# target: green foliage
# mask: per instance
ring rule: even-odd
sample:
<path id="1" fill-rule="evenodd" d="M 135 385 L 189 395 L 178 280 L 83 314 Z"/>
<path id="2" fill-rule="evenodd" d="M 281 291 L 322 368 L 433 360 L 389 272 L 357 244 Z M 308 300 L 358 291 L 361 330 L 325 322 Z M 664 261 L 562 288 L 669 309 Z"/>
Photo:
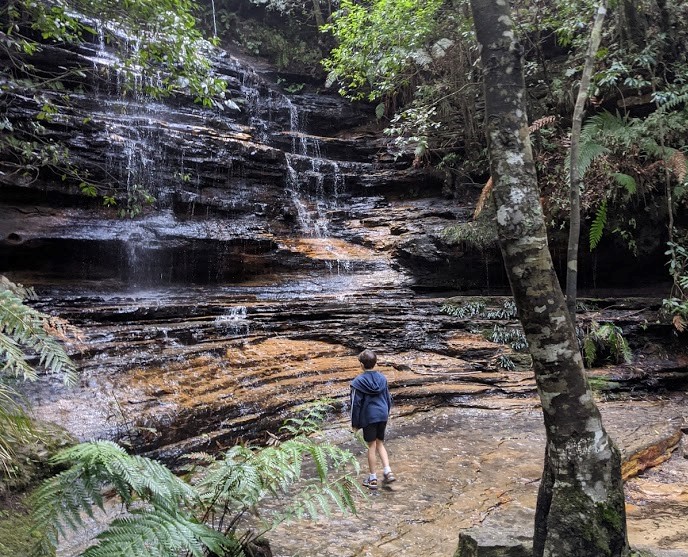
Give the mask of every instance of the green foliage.
<path id="1" fill-rule="evenodd" d="M 496 212 L 492 203 L 487 203 L 476 219 L 467 222 L 449 226 L 443 230 L 442 235 L 443 239 L 450 245 L 464 245 L 482 251 L 498 247 L 498 241 L 496 221 Z"/>
<path id="2" fill-rule="evenodd" d="M 494 320 L 514 319 L 517 315 L 517 309 L 513 299 L 508 299 L 503 301 L 502 306 L 495 308 L 489 308 L 483 300 L 470 300 L 457 305 L 451 300 L 441 306 L 440 311 L 445 314 L 457 317 L 461 319 L 480 318 Z"/>
<path id="3" fill-rule="evenodd" d="M 520 328 L 508 327 L 502 327 L 496 324 L 491 331 L 484 334 L 485 338 L 492 342 L 509 345 L 514 351 L 521 352 L 527 350 L 528 346 L 527 341 L 523 332 Z"/>
<path id="4" fill-rule="evenodd" d="M 632 353 L 620 327 L 617 326 L 612 323 L 604 323 L 600 324 L 592 321 L 583 339 L 583 353 L 588 367 L 603 361 L 618 363 L 630 363 L 632 360 Z"/>
<path id="5" fill-rule="evenodd" d="M 589 235 L 590 248 L 591 250 L 597 247 L 602 237 L 603 231 L 607 221 L 607 201 L 605 198 L 597 211 L 595 217 L 591 225 Z"/>
<path id="6" fill-rule="evenodd" d="M 430 0 L 420 3 L 413 0 L 373 0 L 370 5 L 356 3 L 352 0 L 342 0 L 340 9 L 333 14 L 332 21 L 322 29 L 331 33 L 337 39 L 337 45 L 323 63 L 329 73 L 328 84 L 340 83 L 340 94 L 353 99 L 365 98 L 372 101 L 392 96 L 401 88 L 409 85 L 413 73 L 433 59 L 425 49 L 435 27 L 436 15 L 442 4 L 441 0 Z"/>
<path id="7" fill-rule="evenodd" d="M 624 188 L 629 195 L 632 195 L 636 194 L 638 189 L 636 181 L 633 177 L 623 173 L 619 172 L 612 173 L 612 175 L 616 182 L 618 184 Z"/>
<path id="8" fill-rule="evenodd" d="M 685 240 L 683 243 L 675 242 L 668 242 L 665 255 L 669 256 L 669 272 L 673 281 L 672 292 L 670 297 L 663 300 L 661 313 L 670 319 L 677 331 L 681 333 L 688 329 L 688 249 L 685 245 Z"/>
<path id="9" fill-rule="evenodd" d="M 40 312 L 26 305 L 24 300 L 35 296 L 33 291 L 11 282 L 5 276 L 0 276 L 0 467 L 7 474 L 12 472 L 12 462 L 16 448 L 36 439 L 38 435 L 19 401 L 19 396 L 9 380 L 16 378 L 27 381 L 37 380 L 37 368 L 43 369 L 49 373 L 61 376 L 66 384 L 74 384 L 76 380 L 76 369 L 60 342 L 76 336 L 76 330 L 62 320 Z"/>
<path id="10" fill-rule="evenodd" d="M 293 502 L 279 513 L 274 513 L 265 525 L 266 530 L 282 521 L 301 516 L 315 517 L 330 512 L 333 506 L 343 512 L 355 512 L 354 494 L 361 489 L 344 470 L 351 465 L 358 472 L 356 461 L 351 453 L 317 439 L 328 405 L 318 404 L 303 408 L 303 414 L 289 420 L 282 431 L 292 437 L 263 448 L 235 446 L 218 458 L 207 454 L 189 455 L 193 464 L 186 480 L 176 476 L 160 463 L 143 457 L 129 455 L 120 447 L 108 441 L 85 443 L 61 452 L 51 460 L 55 465 L 67 468 L 46 482 L 32 495 L 33 519 L 41 535 L 33 555 L 50 555 L 67 529 L 80 528 L 84 517 L 92 514 L 94 506 L 104 508 L 103 490 L 112 489 L 128 511 L 127 516 L 116 520 L 96 538 L 97 543 L 83 553 L 83 557 L 140 556 L 177 557 L 181 551 L 193 556 L 214 555 L 244 555 L 242 547 L 251 536 L 237 534 L 241 519 L 247 511 L 254 511 L 267 496 L 280 497 L 298 482 L 299 490 L 289 495 Z M 313 463 L 315 474 L 310 476 L 304 473 L 306 459 Z"/>
<path id="11" fill-rule="evenodd" d="M 440 127 L 440 123 L 434 120 L 436 116 L 436 107 L 427 107 L 419 108 L 411 107 L 395 115 L 390 122 L 390 126 L 384 130 L 384 134 L 394 137 L 393 146 L 396 157 L 411 148 L 415 159 L 419 161 L 427 157 L 429 145 L 429 135 Z"/>
<path id="12" fill-rule="evenodd" d="M 516 369 L 516 366 L 512 359 L 507 355 L 502 354 L 497 357 L 496 362 L 497 367 L 508 371 L 512 371 Z"/>

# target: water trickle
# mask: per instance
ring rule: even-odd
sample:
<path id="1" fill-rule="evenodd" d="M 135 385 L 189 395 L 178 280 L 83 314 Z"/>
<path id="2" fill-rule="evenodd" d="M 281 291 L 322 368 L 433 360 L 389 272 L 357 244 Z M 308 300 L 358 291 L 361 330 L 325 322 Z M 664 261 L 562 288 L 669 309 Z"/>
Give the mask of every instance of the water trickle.
<path id="1" fill-rule="evenodd" d="M 217 316 L 215 320 L 215 326 L 219 329 L 231 332 L 231 334 L 245 336 L 250 333 L 250 325 L 248 321 L 248 310 L 246 306 L 241 305 L 228 308 L 228 311 L 224 314 Z"/>

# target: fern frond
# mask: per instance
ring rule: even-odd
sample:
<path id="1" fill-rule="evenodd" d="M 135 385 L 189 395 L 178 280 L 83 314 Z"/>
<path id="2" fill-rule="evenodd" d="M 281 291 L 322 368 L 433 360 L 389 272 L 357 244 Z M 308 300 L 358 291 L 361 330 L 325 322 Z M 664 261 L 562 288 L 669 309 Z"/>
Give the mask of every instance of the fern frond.
<path id="1" fill-rule="evenodd" d="M 294 408 L 296 416 L 288 418 L 280 429 L 280 432 L 290 434 L 291 436 L 308 435 L 321 431 L 322 425 L 333 408 L 334 399 L 328 398 L 323 398 L 300 405 Z"/>
<path id="2" fill-rule="evenodd" d="M 108 441 L 97 441 L 78 445 L 61 451 L 50 460 L 54 465 L 68 465 L 68 469 L 51 478 L 35 491 L 31 498 L 34 522 L 40 526 L 41 536 L 36 552 L 36 556 L 47 547 L 55 547 L 59 538 L 65 535 L 67 528 L 74 530 L 81 526 L 83 513 L 92 517 L 92 506 L 103 508 L 102 490 L 111 486 L 127 505 L 136 499 L 148 502 L 155 506 L 179 506 L 197 499 L 193 489 L 160 463 L 138 456 L 130 456 L 120 446 Z"/>
<path id="3" fill-rule="evenodd" d="M 308 448 L 311 457 L 316 465 L 316 469 L 318 476 L 321 481 L 324 481 L 327 477 L 329 467 L 328 464 L 328 460 L 324 450 L 320 445 L 311 444 Z"/>
<path id="4" fill-rule="evenodd" d="M 14 474 L 10 467 L 15 455 L 15 447 L 19 447 L 36 438 L 37 434 L 29 418 L 20 404 L 18 404 L 19 394 L 12 388 L 0 382 L 0 466 L 8 477 Z"/>
<path id="5" fill-rule="evenodd" d="M 581 135 L 581 139 L 578 162 L 579 176 L 584 176 L 588 169 L 595 159 L 608 154 L 611 152 L 608 148 L 601 144 L 592 140 L 584 141 Z M 570 169 L 570 151 L 565 158 L 565 168 Z"/>
<path id="6" fill-rule="evenodd" d="M 85 551 L 81 557 L 177 557 L 182 551 L 197 557 L 204 557 L 206 548 L 220 556 L 227 552 L 241 550 L 237 541 L 226 537 L 204 525 L 197 522 L 177 509 L 170 508 L 134 509 L 131 516 L 115 519 L 106 530 L 97 537 L 98 543 Z"/>
<path id="7" fill-rule="evenodd" d="M 77 379 L 75 366 L 56 337 L 72 332 L 66 322 L 60 321 L 25 305 L 22 298 L 3 283 L 0 286 L 0 335 L 0 360 L 4 361 L 3 372 L 20 376 L 26 380 L 35 380 L 36 374 L 28 362 L 25 352 L 34 353 L 38 358 L 38 365 L 43 367 L 50 373 L 62 375 L 65 383 L 74 384 Z"/>
<path id="8" fill-rule="evenodd" d="M 595 217 L 591 225 L 589 235 L 589 244 L 591 250 L 595 249 L 599 243 L 602 237 L 604 228 L 607 221 L 607 201 L 605 199 L 597 210 Z"/>
<path id="9" fill-rule="evenodd" d="M 155 504 L 171 504 L 194 499 L 195 494 L 189 485 L 178 478 L 167 468 L 159 462 L 144 457 L 128 455 L 119 445 L 109 441 L 95 441 L 74 446 L 60 452 L 50 461 L 56 464 L 68 465 L 80 468 L 83 479 L 88 479 L 101 486 L 112 485 L 124 502 L 131 502 L 135 497 Z"/>
<path id="10" fill-rule="evenodd" d="M 634 195 L 637 191 L 637 184 L 635 180 L 632 176 L 620 172 L 616 172 L 612 174 L 612 175 L 617 183 L 625 189 L 629 195 Z"/>
<path id="11" fill-rule="evenodd" d="M 25 380 L 32 381 L 36 380 L 37 376 L 35 369 L 27 362 L 24 352 L 15 340 L 0 331 L 0 361 L 4 361 L 4 364 L 0 370 L 0 373 L 7 373 L 17 377 L 21 377 Z"/>
<path id="12" fill-rule="evenodd" d="M 592 138 L 599 134 L 612 135 L 618 135 L 629 127 L 629 120 L 616 114 L 613 114 L 607 111 L 604 111 L 593 115 L 586 119 L 581 131 L 581 137 Z"/>
<path id="13" fill-rule="evenodd" d="M 532 133 L 546 126 L 555 122 L 557 117 L 551 114 L 550 116 L 546 116 L 538 119 L 532 123 L 529 127 L 529 132 Z"/>
<path id="14" fill-rule="evenodd" d="M 334 507 L 343 512 L 357 513 L 354 495 L 364 496 L 362 489 L 352 476 L 347 475 L 325 484 L 310 484 L 293 497 L 291 504 L 273 518 L 274 524 L 293 519 L 307 517 L 315 519 L 322 515 L 329 516 Z"/>
<path id="15" fill-rule="evenodd" d="M 592 365 L 595 361 L 597 357 L 597 351 L 595 342 L 591 337 L 586 337 L 583 342 L 583 350 L 586 363 L 588 367 Z"/>
<path id="16" fill-rule="evenodd" d="M 659 111 L 663 112 L 667 112 L 673 110 L 682 104 L 688 104 L 688 89 L 678 93 L 672 93 L 669 95 L 663 95 L 664 100 L 660 104 Z"/>
<path id="17" fill-rule="evenodd" d="M 669 158 L 667 161 L 667 165 L 676 177 L 679 183 L 682 183 L 685 179 L 688 172 L 688 166 L 686 157 L 684 153 L 676 149 L 673 154 Z"/>

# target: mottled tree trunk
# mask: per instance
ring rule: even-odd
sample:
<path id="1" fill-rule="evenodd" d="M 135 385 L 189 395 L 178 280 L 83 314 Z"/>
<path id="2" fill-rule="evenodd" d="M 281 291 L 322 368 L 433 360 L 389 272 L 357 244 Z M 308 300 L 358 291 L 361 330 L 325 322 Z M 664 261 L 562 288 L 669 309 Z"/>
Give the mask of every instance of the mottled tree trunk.
<path id="1" fill-rule="evenodd" d="M 498 233 L 506 269 L 533 360 L 537 387 L 542 404 L 547 437 L 543 475 L 537 504 L 534 545 L 534 556 L 563 557 L 622 556 L 628 554 L 623 488 L 620 469 L 620 455 L 604 428 L 586 379 L 572 324 L 550 257 L 529 139 L 520 46 L 515 37 L 508 3 L 503 0 L 471 0 L 476 30 L 482 54 L 491 173 L 495 183 L 493 195 L 496 204 Z"/>

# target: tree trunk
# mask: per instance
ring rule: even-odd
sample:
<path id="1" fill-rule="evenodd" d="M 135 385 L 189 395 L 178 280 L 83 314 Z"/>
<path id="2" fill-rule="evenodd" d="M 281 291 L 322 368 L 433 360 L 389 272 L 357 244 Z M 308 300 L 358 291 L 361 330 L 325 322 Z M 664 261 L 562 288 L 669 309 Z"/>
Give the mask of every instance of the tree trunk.
<path id="1" fill-rule="evenodd" d="M 316 20 L 316 24 L 318 28 L 322 27 L 325 23 L 322 13 L 319 0 L 312 0 L 313 10 L 314 15 Z"/>
<path id="2" fill-rule="evenodd" d="M 618 15 L 619 21 L 618 25 L 620 42 L 623 48 L 633 51 L 642 49 L 645 45 L 646 41 L 647 22 L 644 17 L 640 15 L 636 0 L 620 0 L 618 7 Z"/>
<path id="3" fill-rule="evenodd" d="M 582 177 L 579 170 L 579 160 L 580 140 L 583 116 L 595 59 L 601 38 L 602 25 L 606 12 L 606 0 L 602 0 L 595 18 L 587 52 L 572 120 L 570 159 L 570 220 L 567 259 L 566 290 L 566 301 L 571 320 L 575 326 L 576 318 L 578 253 L 580 238 L 580 193 L 582 182 Z"/>
<path id="4" fill-rule="evenodd" d="M 482 53 L 491 174 L 495 182 L 493 197 L 496 205 L 498 234 L 506 269 L 533 360 L 536 382 L 542 405 L 547 436 L 544 470 L 537 503 L 534 545 L 534 557 L 608 556 L 620 557 L 628 554 L 623 488 L 620 469 L 620 455 L 605 430 L 587 382 L 574 331 L 550 256 L 529 139 L 520 46 L 515 37 L 508 3 L 501 0 L 471 0 L 476 30 Z"/>

